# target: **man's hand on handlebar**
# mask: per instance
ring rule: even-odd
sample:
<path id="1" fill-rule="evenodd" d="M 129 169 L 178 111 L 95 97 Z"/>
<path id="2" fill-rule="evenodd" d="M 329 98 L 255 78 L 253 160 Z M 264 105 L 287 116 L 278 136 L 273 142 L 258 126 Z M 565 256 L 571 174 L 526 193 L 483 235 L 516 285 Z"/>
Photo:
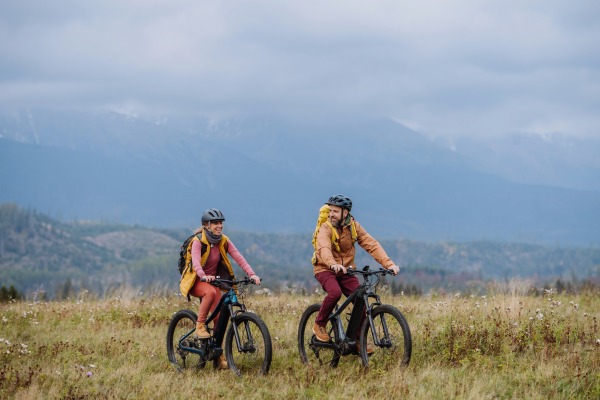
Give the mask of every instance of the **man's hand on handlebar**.
<path id="1" fill-rule="evenodd" d="M 347 269 L 342 265 L 336 264 L 332 265 L 331 265 L 330 269 L 331 268 L 337 275 L 341 270 L 343 274 L 345 274 L 347 273 Z"/>
<path id="2" fill-rule="evenodd" d="M 394 276 L 398 274 L 399 272 L 399 267 L 395 265 L 394 265 L 389 268 L 389 270 L 393 271 L 392 272 L 393 277 Z"/>
<path id="3" fill-rule="evenodd" d="M 256 275 L 254 275 L 249 278 L 252 280 L 253 280 L 255 285 L 260 285 L 260 281 L 261 281 L 259 277 Z"/>

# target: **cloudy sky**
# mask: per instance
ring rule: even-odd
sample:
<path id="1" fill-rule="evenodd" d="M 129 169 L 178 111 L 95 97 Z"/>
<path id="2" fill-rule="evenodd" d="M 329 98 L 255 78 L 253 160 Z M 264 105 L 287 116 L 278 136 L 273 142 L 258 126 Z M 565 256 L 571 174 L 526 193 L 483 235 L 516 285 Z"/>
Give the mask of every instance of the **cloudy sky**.
<path id="1" fill-rule="evenodd" d="M 261 1 L 111 0 L 93 1 L 1 0 L 0 5 L 0 107 L 54 107 L 64 109 L 109 109 L 152 115 L 196 114 L 216 118 L 251 115 L 279 115 L 291 118 L 359 118 L 388 117 L 432 135 L 488 135 L 520 132 L 561 133 L 600 138 L 600 3 L 595 1 L 480 1 L 462 0 L 430 1 Z"/>

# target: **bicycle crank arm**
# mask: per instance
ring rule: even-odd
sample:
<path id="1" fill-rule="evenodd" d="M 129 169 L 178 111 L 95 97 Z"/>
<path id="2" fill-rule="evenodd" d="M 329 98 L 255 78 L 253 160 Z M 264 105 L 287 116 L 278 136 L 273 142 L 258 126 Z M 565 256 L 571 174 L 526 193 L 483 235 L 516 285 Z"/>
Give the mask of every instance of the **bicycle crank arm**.
<path id="1" fill-rule="evenodd" d="M 340 351 L 340 347 L 334 343 L 330 342 L 324 343 L 326 342 L 320 342 L 316 340 L 311 344 L 315 347 L 319 348 L 323 348 L 330 349 L 337 351 L 335 352 L 339 352 Z"/>

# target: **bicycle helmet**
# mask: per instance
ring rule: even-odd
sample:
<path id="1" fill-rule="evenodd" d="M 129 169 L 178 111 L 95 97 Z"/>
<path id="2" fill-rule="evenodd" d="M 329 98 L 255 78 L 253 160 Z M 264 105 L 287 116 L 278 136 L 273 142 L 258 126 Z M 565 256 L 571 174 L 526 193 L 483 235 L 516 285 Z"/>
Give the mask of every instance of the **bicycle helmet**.
<path id="1" fill-rule="evenodd" d="M 325 204 L 337 206 L 343 208 L 341 209 L 346 209 L 350 212 L 352 208 L 352 201 L 347 197 L 343 195 L 339 194 L 330 198 Z"/>
<path id="2" fill-rule="evenodd" d="M 201 220 L 203 224 L 206 223 L 214 222 L 219 221 L 225 221 L 225 219 L 224 215 L 220 210 L 212 208 L 205 211 L 202 216 Z"/>

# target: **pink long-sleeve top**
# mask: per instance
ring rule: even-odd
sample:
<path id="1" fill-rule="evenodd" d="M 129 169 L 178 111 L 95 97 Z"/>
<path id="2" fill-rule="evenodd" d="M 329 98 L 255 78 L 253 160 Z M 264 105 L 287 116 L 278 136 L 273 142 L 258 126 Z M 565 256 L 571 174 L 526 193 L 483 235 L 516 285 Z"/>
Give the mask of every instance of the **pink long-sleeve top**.
<path id="1" fill-rule="evenodd" d="M 216 274 L 218 264 L 220 260 L 220 252 L 217 245 L 215 249 L 211 250 L 204 266 L 201 265 L 201 249 L 202 245 L 200 241 L 194 241 L 192 245 L 192 249 L 191 253 L 192 257 L 192 264 L 194 269 L 199 277 L 202 278 L 206 276 L 215 276 Z M 251 277 L 256 274 L 254 272 L 248 263 L 235 247 L 229 239 L 228 246 L 228 253 L 232 256 L 234 260 L 244 271 L 247 275 Z"/>

